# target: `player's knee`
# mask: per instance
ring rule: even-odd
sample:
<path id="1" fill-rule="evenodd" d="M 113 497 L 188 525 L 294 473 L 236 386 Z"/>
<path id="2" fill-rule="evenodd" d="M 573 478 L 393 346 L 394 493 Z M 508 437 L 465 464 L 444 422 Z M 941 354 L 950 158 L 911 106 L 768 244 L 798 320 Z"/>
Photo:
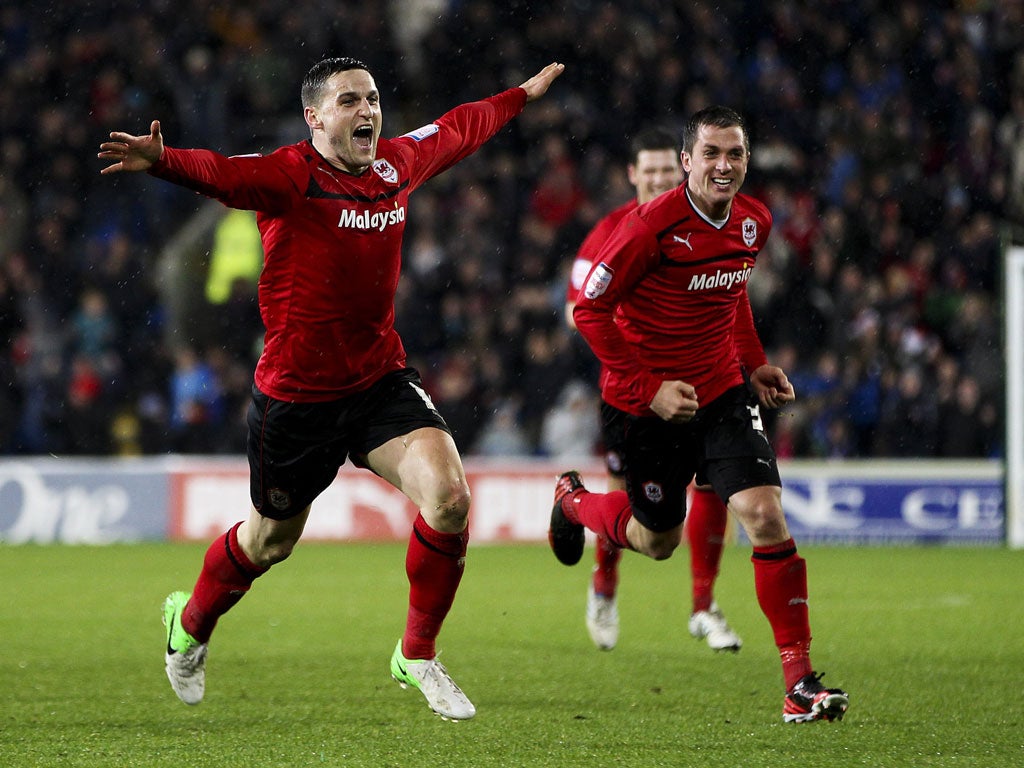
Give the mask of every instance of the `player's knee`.
<path id="1" fill-rule="evenodd" d="M 681 538 L 673 533 L 645 537 L 645 539 L 637 548 L 640 553 L 655 560 L 660 561 L 669 559 L 680 544 Z"/>
<path id="2" fill-rule="evenodd" d="M 437 523 L 434 527 L 444 530 L 460 530 L 465 527 L 468 517 L 471 501 L 470 491 L 465 483 L 455 483 L 446 488 L 441 495 L 440 499 L 433 509 L 434 516 Z"/>
<path id="3" fill-rule="evenodd" d="M 677 548 L 679 544 L 679 541 L 667 540 L 653 542 L 649 547 L 648 556 L 655 560 L 660 561 L 669 559 Z"/>
<path id="4" fill-rule="evenodd" d="M 781 505 L 771 498 L 766 498 L 747 505 L 741 510 L 737 510 L 737 515 L 743 524 L 745 531 L 752 540 L 783 540 L 787 529 Z"/>

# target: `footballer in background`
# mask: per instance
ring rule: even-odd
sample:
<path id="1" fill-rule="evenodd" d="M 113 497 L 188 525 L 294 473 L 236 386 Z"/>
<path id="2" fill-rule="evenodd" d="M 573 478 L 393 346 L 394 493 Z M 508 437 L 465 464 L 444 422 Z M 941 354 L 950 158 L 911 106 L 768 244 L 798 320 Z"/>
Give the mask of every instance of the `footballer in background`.
<path id="1" fill-rule="evenodd" d="M 651 127 L 638 132 L 630 143 L 630 160 L 626 167 L 628 179 L 636 190 L 636 198 L 611 211 L 596 224 L 583 241 L 572 264 L 565 306 L 566 323 L 575 330 L 576 325 L 572 315 L 577 296 L 593 266 L 594 257 L 620 221 L 639 206 L 676 187 L 683 181 L 679 142 L 670 130 L 660 127 Z M 714 598 L 713 589 L 719 570 L 728 518 L 727 508 L 709 486 L 695 486 L 692 491 L 686 521 L 686 534 L 689 546 L 692 583 L 692 603 L 688 629 L 696 639 L 705 639 L 711 649 L 738 651 L 743 643 L 729 625 Z M 598 533 L 595 550 L 595 563 L 586 601 L 586 625 L 593 643 L 602 650 L 611 650 L 617 643 L 619 632 L 617 590 L 622 549 Z M 609 490 L 625 490 L 624 423 L 620 413 L 601 402 L 601 421 Z"/>

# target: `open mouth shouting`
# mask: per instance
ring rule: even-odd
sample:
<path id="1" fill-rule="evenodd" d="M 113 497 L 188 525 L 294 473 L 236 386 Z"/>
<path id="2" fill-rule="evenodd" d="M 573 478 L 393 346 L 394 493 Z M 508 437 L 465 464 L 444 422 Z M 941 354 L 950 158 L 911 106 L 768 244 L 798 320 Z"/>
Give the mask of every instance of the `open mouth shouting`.
<path id="1" fill-rule="evenodd" d="M 353 132 L 353 145 L 359 150 L 366 152 L 372 151 L 373 141 L 373 126 L 369 123 L 358 126 Z"/>

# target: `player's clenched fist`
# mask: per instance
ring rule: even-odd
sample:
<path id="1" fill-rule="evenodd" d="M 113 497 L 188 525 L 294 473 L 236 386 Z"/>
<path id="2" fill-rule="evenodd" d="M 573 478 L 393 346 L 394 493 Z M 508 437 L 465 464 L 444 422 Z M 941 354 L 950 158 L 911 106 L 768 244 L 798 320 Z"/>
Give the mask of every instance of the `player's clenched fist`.
<path id="1" fill-rule="evenodd" d="M 677 423 L 684 423 L 690 421 L 694 416 L 699 406 L 695 389 L 684 381 L 669 380 L 662 383 L 650 405 L 652 411 L 666 421 Z"/>

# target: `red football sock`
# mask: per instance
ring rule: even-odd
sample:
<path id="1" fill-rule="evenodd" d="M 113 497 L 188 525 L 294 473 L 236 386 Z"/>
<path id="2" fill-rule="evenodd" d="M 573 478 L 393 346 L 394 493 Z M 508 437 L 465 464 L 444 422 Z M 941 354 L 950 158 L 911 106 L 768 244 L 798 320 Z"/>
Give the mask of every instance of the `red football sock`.
<path id="1" fill-rule="evenodd" d="M 622 552 L 621 548 L 609 541 L 606 537 L 599 535 L 596 542 L 595 555 L 595 566 L 593 574 L 593 589 L 596 594 L 610 598 L 615 596 L 618 582 L 618 564 L 621 560 Z"/>
<path id="2" fill-rule="evenodd" d="M 780 544 L 766 547 L 753 547 L 753 561 L 756 593 L 760 605 L 772 628 L 776 644 L 780 652 L 785 683 L 787 690 L 812 670 L 809 654 L 811 635 L 808 613 L 806 563 L 797 553 L 795 541 L 790 539 Z"/>
<path id="3" fill-rule="evenodd" d="M 431 528 L 419 514 L 414 523 L 407 551 L 406 570 L 410 585 L 410 596 L 406 627 L 402 640 L 402 654 L 408 659 L 433 659 L 436 654 L 435 642 L 444 620 L 450 609 L 463 574 L 469 534 L 468 528 L 460 533 L 442 533 Z"/>
<path id="4" fill-rule="evenodd" d="M 626 492 L 620 490 L 607 493 L 593 493 L 582 489 L 576 491 L 571 498 L 571 504 L 563 504 L 563 510 L 570 521 L 579 523 L 600 536 L 604 536 L 610 543 L 624 549 L 630 549 L 626 533 L 627 524 L 632 517 L 631 507 Z"/>
<path id="5" fill-rule="evenodd" d="M 723 549 L 727 518 L 726 506 L 713 490 L 694 488 L 686 520 L 686 533 L 690 549 L 690 561 L 692 581 L 693 612 L 709 610 L 713 602 L 713 589 L 718 574 Z"/>
<path id="6" fill-rule="evenodd" d="M 268 569 L 255 566 L 242 550 L 237 538 L 238 523 L 212 543 L 206 553 L 202 569 L 189 600 L 182 613 L 181 622 L 183 628 L 194 638 L 202 643 L 208 642 L 219 618 L 238 602 L 249 589 L 253 581 Z"/>

